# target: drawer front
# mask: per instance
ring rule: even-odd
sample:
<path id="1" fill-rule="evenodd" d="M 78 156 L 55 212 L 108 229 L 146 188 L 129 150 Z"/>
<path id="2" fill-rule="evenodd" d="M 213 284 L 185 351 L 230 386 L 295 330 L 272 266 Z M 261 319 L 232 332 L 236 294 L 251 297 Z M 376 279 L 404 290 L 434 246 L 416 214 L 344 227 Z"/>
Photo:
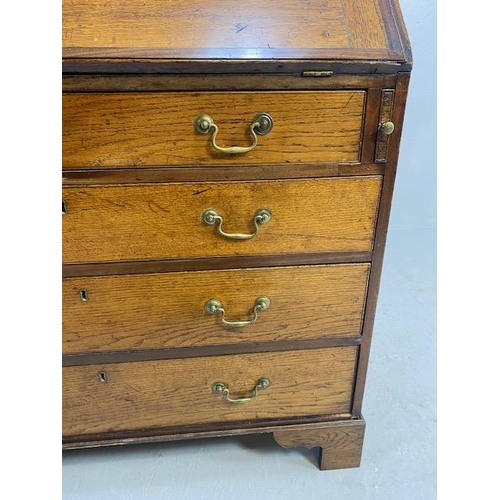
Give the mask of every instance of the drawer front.
<path id="1" fill-rule="evenodd" d="M 349 413 L 357 351 L 355 345 L 335 348 L 251 354 L 99 365 L 63 367 L 63 435 L 70 436 L 209 423 L 228 422 Z M 255 399 L 245 403 L 235 404 L 226 400 L 224 394 L 215 393 L 212 388 L 214 382 L 226 383 L 231 398 L 254 396 L 253 388 L 260 378 L 268 378 L 272 384 L 259 391 Z"/>
<path id="2" fill-rule="evenodd" d="M 304 180 L 134 185 L 106 186 L 62 189 L 67 212 L 63 217 L 63 263 L 80 263 L 249 255 L 266 255 L 329 252 L 371 251 L 381 186 L 381 176 Z M 266 224 L 259 224 L 257 236 L 246 240 L 234 240 L 217 233 L 218 223 L 211 226 L 203 223 L 202 214 L 208 209 L 215 209 L 222 218 L 221 230 L 229 234 L 240 233 L 250 235 L 255 232 L 254 221 L 258 210 L 269 209 L 273 218 Z"/>
<path id="3" fill-rule="evenodd" d="M 325 338 L 333 336 L 355 336 L 360 334 L 369 269 L 369 264 L 349 264 L 250 269 L 76 278 L 63 279 L 63 354 L 74 353 L 167 348 L 211 345 Z M 224 320 L 233 325 L 222 324 L 222 311 L 211 314 L 205 310 L 205 304 L 212 299 L 218 300 L 224 309 Z M 259 297 L 267 297 L 270 301 L 269 309 L 262 311 L 253 309 Z M 82 301 L 80 290 L 85 290 L 87 301 Z M 234 322 L 250 323 L 235 326 Z"/>
<path id="4" fill-rule="evenodd" d="M 73 93 L 63 95 L 63 169 L 124 167 L 226 165 L 247 165 L 331 162 L 359 162 L 362 122 L 365 99 L 365 91 L 291 92 L 121 93 Z M 209 114 L 219 129 L 215 143 L 221 147 L 235 146 L 247 147 L 253 143 L 249 128 L 255 116 L 262 112 L 270 114 L 275 125 L 267 135 L 258 136 L 258 146 L 245 154 L 229 154 L 216 151 L 210 143 L 212 133 L 206 135 L 198 133 L 194 126 L 196 117 L 202 114 Z"/>

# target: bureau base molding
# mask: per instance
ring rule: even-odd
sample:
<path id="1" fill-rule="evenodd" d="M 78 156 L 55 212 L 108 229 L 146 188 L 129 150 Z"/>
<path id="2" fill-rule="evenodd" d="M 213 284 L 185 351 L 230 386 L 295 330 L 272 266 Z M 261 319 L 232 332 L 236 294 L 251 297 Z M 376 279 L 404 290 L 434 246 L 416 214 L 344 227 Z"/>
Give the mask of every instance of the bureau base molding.
<path id="1" fill-rule="evenodd" d="M 328 470 L 360 467 L 365 428 L 365 421 L 363 417 L 355 418 L 348 415 L 338 415 L 336 421 L 323 421 L 311 423 L 304 422 L 296 423 L 267 425 L 258 427 L 241 425 L 208 430 L 195 430 L 191 432 L 181 431 L 170 434 L 162 433 L 128 437 L 123 436 L 107 437 L 103 436 L 86 439 L 82 435 L 79 441 L 63 441 L 62 450 L 71 450 L 109 446 L 116 446 L 176 441 L 190 439 L 259 434 L 272 434 L 277 444 L 285 448 L 297 448 L 302 447 L 309 448 L 320 447 L 319 470 Z"/>

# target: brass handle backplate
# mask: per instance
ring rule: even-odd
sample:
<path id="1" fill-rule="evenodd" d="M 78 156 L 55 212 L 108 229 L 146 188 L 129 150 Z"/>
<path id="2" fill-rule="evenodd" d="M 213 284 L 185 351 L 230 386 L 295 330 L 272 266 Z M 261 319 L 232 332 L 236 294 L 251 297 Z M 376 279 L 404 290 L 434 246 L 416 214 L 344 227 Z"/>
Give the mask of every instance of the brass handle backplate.
<path id="1" fill-rule="evenodd" d="M 220 313 L 222 314 L 221 320 L 223 324 L 232 327 L 243 327 L 255 323 L 258 318 L 258 312 L 269 310 L 271 302 L 269 298 L 265 296 L 261 296 L 255 300 L 253 310 L 253 318 L 246 320 L 229 321 L 225 319 L 226 312 L 221 302 L 215 299 L 211 299 L 205 303 L 204 308 L 205 312 L 212 315 Z"/>
<path id="2" fill-rule="evenodd" d="M 221 147 L 216 144 L 216 139 L 219 129 L 211 116 L 207 114 L 198 115 L 195 120 L 195 129 L 198 133 L 205 134 L 212 132 L 211 143 L 213 148 L 217 151 L 228 154 L 241 154 L 246 153 L 254 149 L 258 144 L 258 139 L 257 135 L 266 135 L 271 132 L 273 125 L 273 120 L 270 114 L 266 113 L 259 113 L 253 120 L 249 128 L 253 143 L 247 147 L 234 146 L 230 147 Z"/>
<path id="3" fill-rule="evenodd" d="M 215 209 L 206 209 L 202 214 L 202 220 L 205 225 L 216 225 L 219 234 L 229 239 L 240 240 L 246 240 L 255 237 L 258 233 L 258 226 L 267 224 L 272 219 L 272 214 L 270 210 L 264 208 L 258 210 L 254 216 L 253 220 L 254 228 L 254 232 L 250 234 L 234 233 L 232 234 L 226 233 L 222 230 L 223 218 Z"/>
<path id="4" fill-rule="evenodd" d="M 264 389 L 270 386 L 271 382 L 268 378 L 262 378 L 257 381 L 254 387 L 251 396 L 244 396 L 236 398 L 231 397 L 229 393 L 229 388 L 227 384 L 223 382 L 216 382 L 212 384 L 212 391 L 217 394 L 222 394 L 228 402 L 237 404 L 241 403 L 245 403 L 256 399 L 258 394 L 258 390 Z"/>

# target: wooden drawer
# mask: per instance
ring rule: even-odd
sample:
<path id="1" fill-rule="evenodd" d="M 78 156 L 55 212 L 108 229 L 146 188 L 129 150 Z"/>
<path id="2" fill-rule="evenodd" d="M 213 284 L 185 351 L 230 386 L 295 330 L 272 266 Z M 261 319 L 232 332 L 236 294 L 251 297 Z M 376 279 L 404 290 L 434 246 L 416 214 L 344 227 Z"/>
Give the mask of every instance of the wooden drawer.
<path id="1" fill-rule="evenodd" d="M 315 339 L 334 336 L 355 336 L 360 334 L 369 269 L 369 264 L 350 264 L 250 269 L 95 277 L 89 278 L 68 278 L 63 280 L 63 353 L 135 350 L 288 340 Z M 271 301 L 269 309 L 258 313 L 255 323 L 239 327 L 224 325 L 221 320 L 221 312 L 210 316 L 203 307 L 211 299 L 218 299 L 224 308 L 226 321 L 248 321 L 254 319 L 254 302 L 263 295 Z M 87 295 L 87 301 L 82 301 L 80 295 L 82 288 Z"/>
<path id="2" fill-rule="evenodd" d="M 268 165 L 289 163 L 346 162 L 359 162 L 362 122 L 365 99 L 365 91 L 328 91 L 316 92 L 287 91 L 283 92 L 216 92 L 190 93 L 182 92 L 154 93 L 73 93 L 63 95 L 63 169 L 123 167 L 225 165 Z M 252 144 L 249 128 L 255 116 L 262 112 L 270 113 L 275 125 L 269 134 L 258 138 L 259 142 L 255 149 L 245 154 L 233 154 L 219 153 L 209 144 L 211 135 L 197 133 L 194 126 L 196 116 L 203 114 L 210 115 L 218 127 L 217 145 L 224 147 L 236 145 L 245 147 Z"/>
<path id="3" fill-rule="evenodd" d="M 80 435 L 209 423 L 232 422 L 318 415 L 349 413 L 357 353 L 357 346 L 335 348 L 169 360 L 63 367 L 63 436 Z M 234 404 L 225 400 L 224 395 L 213 392 L 212 386 L 216 381 L 228 384 L 230 398 L 252 395 L 255 383 L 263 377 L 270 379 L 270 386 L 259 391 L 256 399 L 244 404 Z"/>
<path id="4" fill-rule="evenodd" d="M 113 185 L 79 188 L 64 188 L 63 192 L 67 213 L 63 218 L 63 263 L 81 263 L 247 255 L 264 255 L 330 252 L 371 251 L 381 186 L 381 176 L 304 180 L 132 185 Z M 251 234 L 255 230 L 253 222 L 256 212 L 263 208 L 271 210 L 272 218 L 267 224 L 259 226 L 259 234 L 250 240 L 234 240 L 218 235 L 216 227 L 203 224 L 202 213 L 207 209 L 216 209 L 223 219 L 222 230 L 231 233 Z"/>

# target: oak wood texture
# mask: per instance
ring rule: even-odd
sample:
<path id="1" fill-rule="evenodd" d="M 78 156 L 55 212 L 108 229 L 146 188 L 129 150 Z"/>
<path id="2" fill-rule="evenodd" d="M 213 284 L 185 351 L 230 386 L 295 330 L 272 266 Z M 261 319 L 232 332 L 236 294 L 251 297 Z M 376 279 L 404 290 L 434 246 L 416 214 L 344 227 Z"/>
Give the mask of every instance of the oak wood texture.
<path id="1" fill-rule="evenodd" d="M 381 175 L 385 172 L 385 166 L 381 164 L 369 163 L 354 164 L 297 164 L 275 165 L 256 165 L 249 168 L 245 166 L 220 166 L 216 168 L 208 167 L 192 167 L 146 168 L 106 169 L 64 170 L 63 175 L 63 186 L 88 186 L 106 184 L 115 184 L 165 182 L 189 182 L 204 181 L 208 179 L 213 182 L 218 181 L 241 180 L 304 179 L 308 178 L 315 179 L 323 177 Z M 370 145 L 365 140 L 366 148 L 372 158 L 375 141 L 375 134 Z"/>
<path id="2" fill-rule="evenodd" d="M 333 417 L 307 417 L 283 419 L 272 421 L 268 421 L 228 423 L 222 423 L 198 426 L 191 426 L 171 427 L 167 429 L 143 429 L 136 431 L 127 431 L 89 435 L 64 436 L 63 441 L 63 450 L 86 448 L 93 448 L 101 446 L 162 442 L 209 437 L 218 437 L 238 435 L 259 434 L 271 433 L 275 431 L 306 429 L 304 430 L 320 429 L 337 423 L 351 420 L 351 414 L 337 414 Z"/>
<path id="3" fill-rule="evenodd" d="M 391 121 L 392 117 L 392 111 L 394 103 L 394 99 L 395 89 L 384 89 L 382 92 L 380 108 L 380 114 L 379 123 L 382 124 Z M 375 163 L 383 163 L 386 161 L 387 157 L 388 146 L 390 141 L 390 135 L 385 135 L 379 129 L 377 136 L 375 155 Z"/>
<path id="4" fill-rule="evenodd" d="M 63 436 L 85 435 L 147 428 L 151 429 L 178 425 L 272 419 L 311 415 L 325 415 L 349 412 L 358 347 L 348 346 L 339 348 L 213 357 L 69 367 L 63 368 Z M 227 383 L 232 397 L 249 396 L 257 380 L 262 377 L 270 378 L 272 384 L 259 392 L 255 400 L 242 404 L 233 404 L 212 391 L 212 384 L 219 381 Z"/>
<path id="5" fill-rule="evenodd" d="M 136 350 L 126 350 L 105 352 L 65 354 L 62 355 L 62 366 L 69 366 L 93 365 L 106 363 L 126 363 L 140 361 L 201 357 L 264 352 L 273 352 L 295 350 L 327 348 L 342 346 L 360 346 L 363 337 L 359 336 L 339 337 L 333 336 L 314 339 L 287 340 L 263 342 L 217 344 L 205 346 L 177 347 L 171 348 Z"/>
<path id="6" fill-rule="evenodd" d="M 294 91 L 282 92 L 211 92 L 87 93 L 63 94 L 63 169 L 82 168 L 140 167 L 179 165 L 188 166 L 211 165 L 246 165 L 329 162 L 358 162 L 365 91 L 332 91 L 316 92 Z M 220 147 L 252 145 L 249 128 L 255 116 L 261 112 L 269 113 L 274 121 L 274 127 L 268 135 L 259 136 L 259 144 L 250 152 L 243 154 L 228 154 L 215 151 L 210 142 L 211 134 L 199 134 L 194 127 L 196 117 L 203 114 L 210 115 L 219 128 L 216 140 Z"/>
<path id="7" fill-rule="evenodd" d="M 365 109 L 363 141 L 361 155 L 361 164 L 364 168 L 372 163 L 376 146 L 379 126 L 379 114 L 382 90 L 378 88 L 370 88 L 367 92 L 367 97 Z"/>
<path id="8" fill-rule="evenodd" d="M 336 75 L 356 74 L 361 75 L 392 75 L 400 71 L 411 71 L 412 62 L 398 62 L 387 60 L 375 60 L 345 61 L 337 59 L 281 59 L 277 58 L 259 59 L 203 59 L 203 54 L 199 54 L 200 58 L 194 61 L 181 58 L 171 59 L 156 58 L 148 59 L 138 58 L 100 57 L 93 49 L 94 57 L 64 57 L 63 62 L 63 73 L 70 75 L 91 74 L 102 75 L 125 74 L 165 74 L 188 75 L 194 72 L 200 75 L 223 74 L 242 74 L 281 75 L 303 75 L 306 71 L 328 71 Z M 197 67 L 193 71 L 193 61 Z"/>
<path id="9" fill-rule="evenodd" d="M 308 180 L 200 183 L 179 183 L 144 185 L 112 185 L 84 188 L 67 187 L 62 190 L 68 212 L 63 217 L 63 263 L 75 263 L 195 257 L 211 257 L 241 255 L 265 255 L 270 254 L 363 251 L 371 251 L 381 184 L 381 176 L 360 177 Z M 269 209 L 273 216 L 269 223 L 260 227 L 258 235 L 249 240 L 230 240 L 217 234 L 215 227 L 203 224 L 201 216 L 205 209 L 216 209 L 224 219 L 223 230 L 232 233 L 253 233 L 253 216 L 261 208 Z"/>
<path id="10" fill-rule="evenodd" d="M 147 3 L 137 0 L 100 2 L 96 0 L 64 0 L 62 33 L 63 59 L 72 71 L 112 70 L 121 62 L 128 62 L 127 71 L 145 70 L 149 63 L 157 61 L 204 60 L 210 63 L 210 72 L 220 72 L 223 65 L 228 72 L 227 60 L 232 62 L 236 70 L 256 71 L 255 62 L 319 59 L 328 61 L 357 62 L 369 67 L 368 61 L 390 62 L 395 66 L 412 63 L 405 27 L 396 0 L 359 0 L 352 2 L 333 0 L 326 3 L 322 0 L 269 2 L 265 0 L 255 0 L 250 3 L 231 1 L 209 2 L 205 0 L 192 0 L 188 2 L 160 0 Z"/>
<path id="11" fill-rule="evenodd" d="M 187 259 L 170 259 L 158 261 L 122 261 L 106 263 L 74 264 L 67 264 L 62 266 L 62 278 L 68 278 L 74 277 L 118 275 L 131 274 L 145 274 L 169 272 L 201 271 L 205 270 L 258 268 L 263 267 L 301 265 L 346 263 L 365 263 L 371 260 L 372 252 L 331 252 L 327 253 L 267 255 L 250 255 L 227 257 Z"/>
<path id="12" fill-rule="evenodd" d="M 327 424 L 321 424 L 309 429 L 278 430 L 273 433 L 275 440 L 282 446 L 287 448 L 301 446 L 312 448 L 317 446 L 321 447 L 320 464 L 320 470 L 328 470 L 360 467 L 365 428 L 365 421 L 361 418 L 355 420 L 334 422 Z"/>
<path id="13" fill-rule="evenodd" d="M 326 77 L 305 77 L 301 74 L 270 75 L 266 74 L 162 74 L 109 74 L 103 75 L 97 74 L 65 74 L 62 78 L 62 92 L 117 92 L 160 91 L 214 91 L 219 90 L 230 91 L 301 90 L 344 90 L 349 89 L 356 90 L 372 88 L 391 88 L 395 86 L 397 76 L 393 74 L 382 75 L 336 74 Z"/>
<path id="14" fill-rule="evenodd" d="M 374 250 L 372 257 L 372 263 L 363 328 L 363 340 L 360 352 L 352 411 L 354 416 L 361 416 L 363 397 L 366 381 L 370 349 L 381 277 L 383 260 L 395 181 L 401 136 L 403 127 L 403 122 L 410 78 L 410 73 L 401 73 L 398 77 L 394 98 L 394 105 L 391 116 L 395 126 L 388 148 L 386 162 L 386 172 L 383 178 L 383 186 L 376 232 Z"/>
<path id="15" fill-rule="evenodd" d="M 237 343 L 269 342 L 320 338 L 334 336 L 355 336 L 360 334 L 369 264 L 291 267 L 117 276 L 63 279 L 63 353 L 84 353 L 127 350 L 139 350 Z M 219 299 L 225 310 L 228 321 L 252 319 L 255 298 L 266 295 L 271 301 L 271 309 L 259 313 L 257 321 L 253 324 L 238 328 L 222 325 L 220 313 L 212 317 L 204 311 L 204 304 L 211 299 Z M 87 300 L 82 302 L 79 291 L 86 290 Z"/>

